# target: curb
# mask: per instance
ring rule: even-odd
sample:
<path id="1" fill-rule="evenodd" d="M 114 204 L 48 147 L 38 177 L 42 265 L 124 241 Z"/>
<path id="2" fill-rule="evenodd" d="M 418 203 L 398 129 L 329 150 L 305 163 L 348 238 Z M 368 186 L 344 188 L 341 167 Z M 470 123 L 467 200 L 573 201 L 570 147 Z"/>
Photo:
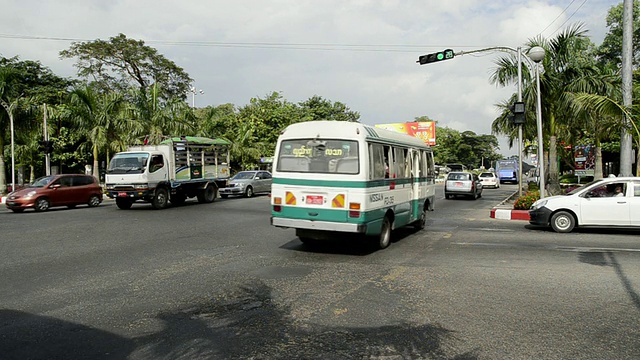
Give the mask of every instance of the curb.
<path id="1" fill-rule="evenodd" d="M 490 217 L 495 219 L 516 220 L 525 220 L 529 222 L 530 218 L 528 210 L 516 210 L 506 209 L 492 208 Z"/>
<path id="2" fill-rule="evenodd" d="M 492 209 L 490 215 L 491 218 L 507 220 L 522 220 L 529 221 L 530 219 L 528 210 L 514 210 L 510 205 L 504 204 L 518 192 L 516 191 Z"/>

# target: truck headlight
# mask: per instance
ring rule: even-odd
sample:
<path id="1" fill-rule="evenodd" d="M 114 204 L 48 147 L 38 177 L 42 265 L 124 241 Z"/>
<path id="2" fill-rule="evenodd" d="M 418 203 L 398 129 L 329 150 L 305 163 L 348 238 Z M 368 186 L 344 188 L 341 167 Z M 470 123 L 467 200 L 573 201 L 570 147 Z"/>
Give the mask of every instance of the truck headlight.
<path id="1" fill-rule="evenodd" d="M 144 190 L 148 189 L 148 185 L 146 184 L 134 184 L 134 189 L 139 190 Z"/>

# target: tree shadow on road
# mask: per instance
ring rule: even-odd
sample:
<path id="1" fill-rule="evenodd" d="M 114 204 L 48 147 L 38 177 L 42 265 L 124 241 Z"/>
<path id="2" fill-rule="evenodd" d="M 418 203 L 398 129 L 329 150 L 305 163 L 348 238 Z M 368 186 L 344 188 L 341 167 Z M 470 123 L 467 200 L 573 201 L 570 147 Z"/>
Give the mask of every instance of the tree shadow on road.
<path id="1" fill-rule="evenodd" d="M 136 339 L 139 346 L 132 358 L 168 359 L 354 359 L 402 358 L 407 359 L 447 359 L 470 360 L 477 359 L 477 355 L 471 352 L 457 353 L 455 333 L 436 325 L 412 325 L 407 323 L 377 327 L 330 327 L 298 322 L 291 316 L 288 308 L 278 306 L 272 302 L 270 288 L 263 284 L 257 283 L 220 298 L 209 300 L 187 309 L 159 314 L 158 318 L 164 325 L 163 331 Z"/>
<path id="2" fill-rule="evenodd" d="M 134 341 L 109 332 L 75 323 L 44 316 L 36 315 L 20 311 L 0 309 L 0 358 L 4 360 L 45 359 L 93 359 L 97 360 L 108 359 L 126 359 L 135 347 Z"/>
<path id="3" fill-rule="evenodd" d="M 603 252 L 579 252 L 579 261 L 588 264 L 600 266 L 611 266 L 620 280 L 625 290 L 629 296 L 632 302 L 639 311 L 640 309 L 640 296 L 636 290 L 634 290 L 633 285 L 624 272 L 621 265 L 612 251 L 607 251 Z"/>

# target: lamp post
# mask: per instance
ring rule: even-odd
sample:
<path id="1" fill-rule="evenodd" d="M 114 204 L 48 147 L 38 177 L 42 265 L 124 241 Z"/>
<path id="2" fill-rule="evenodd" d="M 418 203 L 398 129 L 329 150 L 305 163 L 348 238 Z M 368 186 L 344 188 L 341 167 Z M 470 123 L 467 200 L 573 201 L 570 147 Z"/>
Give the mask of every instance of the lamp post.
<path id="1" fill-rule="evenodd" d="M 530 49 L 528 55 L 530 59 L 536 63 L 535 69 L 537 96 L 537 104 L 536 108 L 537 118 L 537 129 L 538 155 L 539 177 L 540 198 L 545 198 L 545 174 L 543 152 L 543 140 L 542 125 L 541 102 L 540 84 L 539 63 L 545 58 L 545 50 L 541 47 L 537 46 Z"/>
<path id="2" fill-rule="evenodd" d="M 204 90 L 200 89 L 201 90 L 196 90 L 196 89 L 193 85 L 190 89 L 190 90 L 192 94 L 192 107 L 195 108 L 195 98 L 196 94 L 204 94 Z"/>

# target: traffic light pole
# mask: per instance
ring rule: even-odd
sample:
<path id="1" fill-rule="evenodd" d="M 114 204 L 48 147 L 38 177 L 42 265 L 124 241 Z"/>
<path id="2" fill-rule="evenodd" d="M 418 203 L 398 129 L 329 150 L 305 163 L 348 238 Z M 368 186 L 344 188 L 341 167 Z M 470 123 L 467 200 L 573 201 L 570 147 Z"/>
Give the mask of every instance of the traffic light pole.
<path id="1" fill-rule="evenodd" d="M 518 102 L 522 102 L 522 52 L 520 46 L 516 49 L 504 46 L 494 47 L 468 51 L 460 51 L 454 55 L 462 55 L 480 52 L 493 51 L 497 50 L 515 52 L 517 54 L 518 72 L 518 84 L 517 88 L 518 94 Z M 523 151 L 523 124 L 518 124 L 518 157 L 519 161 L 518 180 L 519 180 L 518 195 L 520 197 L 522 196 L 523 182 L 523 167 L 522 163 Z M 530 67 L 533 67 L 528 58 L 524 58 L 529 62 Z"/>
<path id="2" fill-rule="evenodd" d="M 47 107 L 45 103 L 44 106 L 44 126 L 43 133 L 45 142 L 46 141 L 48 141 L 47 118 Z M 50 172 L 51 167 L 50 164 L 50 154 L 47 152 L 45 152 L 45 175 L 47 176 L 51 175 Z"/>

